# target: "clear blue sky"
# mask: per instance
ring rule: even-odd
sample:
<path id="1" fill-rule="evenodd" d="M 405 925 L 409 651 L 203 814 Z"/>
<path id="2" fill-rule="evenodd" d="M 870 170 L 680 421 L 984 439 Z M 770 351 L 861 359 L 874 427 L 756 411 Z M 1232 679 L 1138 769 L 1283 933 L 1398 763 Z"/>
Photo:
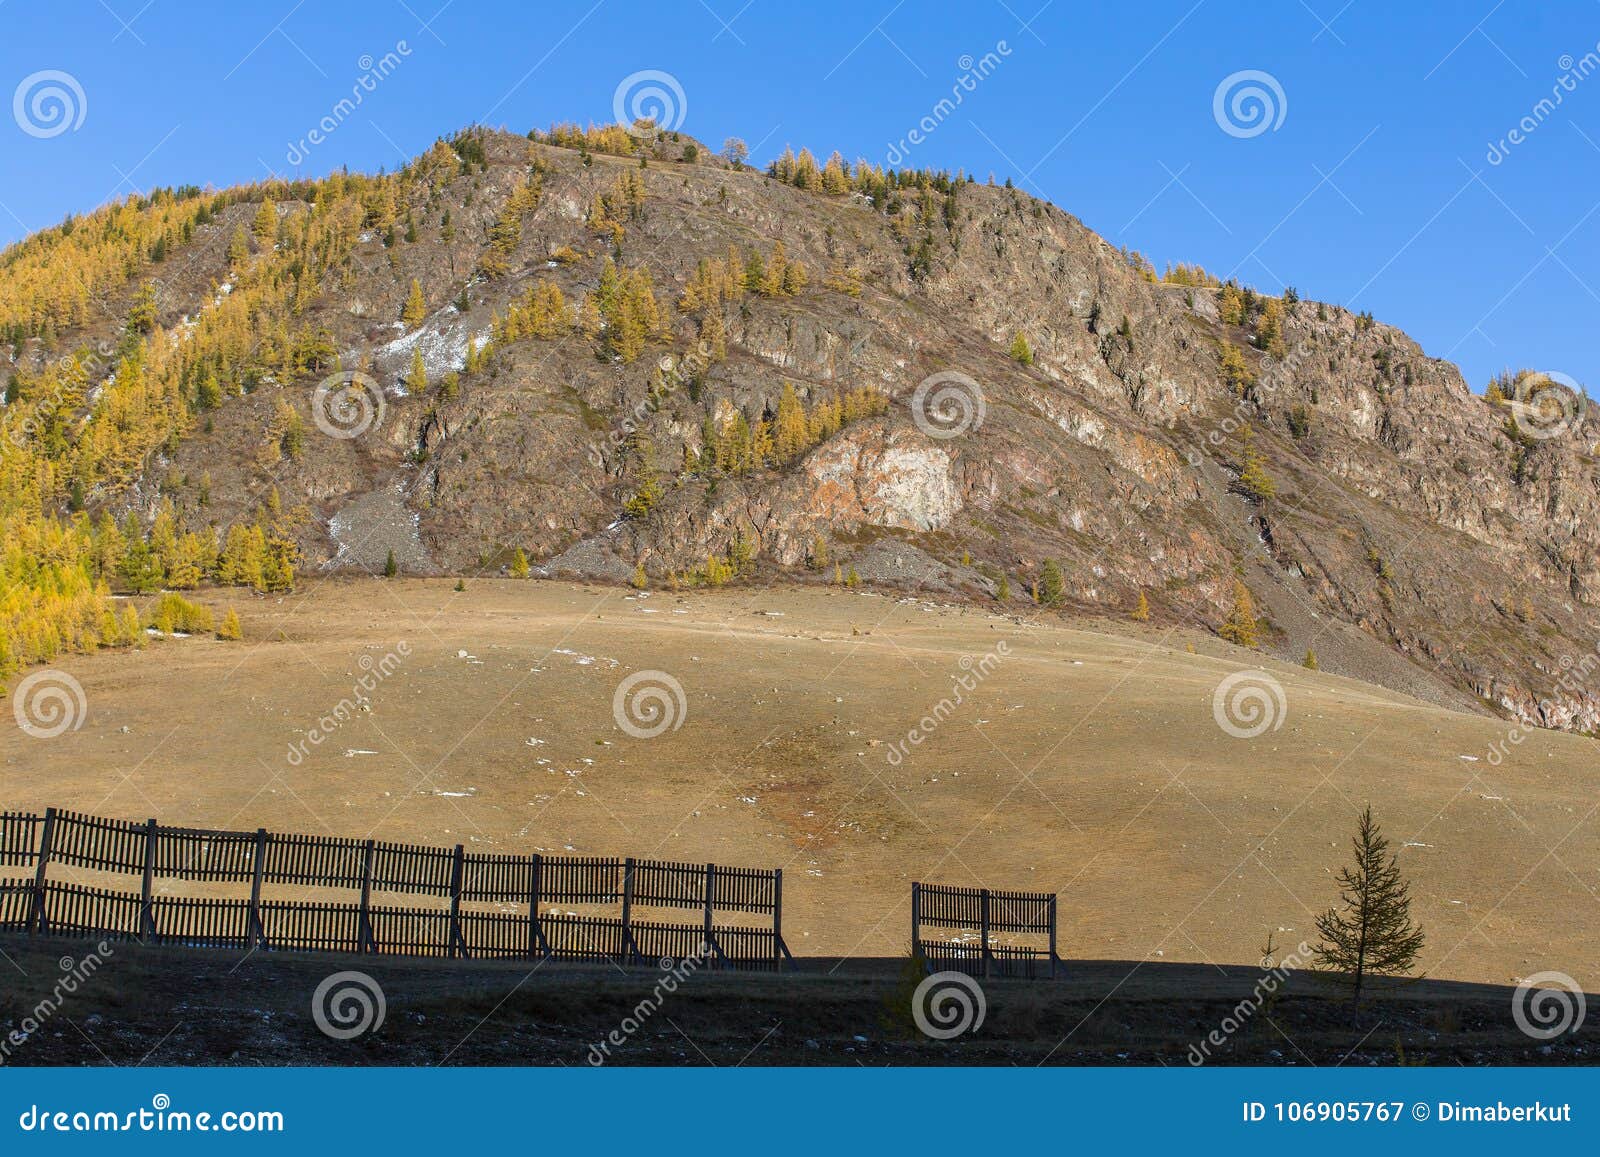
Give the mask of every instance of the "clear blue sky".
<path id="1" fill-rule="evenodd" d="M 1600 71 L 1583 77 L 1600 53 L 1600 5 L 1592 1 L 1413 3 L 1325 0 L 1082 3 L 1000 0 L 937 4 L 880 0 L 490 3 L 397 0 L 182 4 L 172 0 L 0 0 L 0 100 L 45 69 L 68 73 L 83 95 L 46 76 L 21 93 L 23 118 L 36 134 L 63 127 L 29 98 L 55 84 L 83 116 L 55 135 L 31 136 L 14 116 L 0 115 L 0 244 L 133 189 L 184 183 L 223 185 L 297 170 L 290 156 L 304 150 L 301 173 L 394 166 L 448 131 L 476 121 L 521 131 L 559 119 L 610 121 L 619 82 L 641 69 L 669 72 L 684 92 L 682 129 L 715 146 L 738 134 L 763 163 L 788 143 L 882 161 L 924 116 L 937 122 L 908 163 L 1006 176 L 1157 262 L 1188 260 L 1273 290 L 1292 283 L 1305 295 L 1365 309 L 1410 331 L 1430 354 L 1459 361 L 1476 389 L 1499 367 L 1530 366 L 1600 383 Z M 1282 93 L 1281 122 L 1252 137 L 1249 121 L 1219 127 L 1213 99 L 1223 78 L 1248 69 L 1270 74 Z M 347 116 L 333 108 L 387 52 L 399 62 Z M 947 114 L 934 108 L 990 52 L 998 63 Z M 1495 164 L 1486 155 L 1527 117 L 1534 127 Z M 340 122 L 321 145 L 296 145 L 327 116 Z M 1557 89 L 1561 103 L 1535 111 Z"/>

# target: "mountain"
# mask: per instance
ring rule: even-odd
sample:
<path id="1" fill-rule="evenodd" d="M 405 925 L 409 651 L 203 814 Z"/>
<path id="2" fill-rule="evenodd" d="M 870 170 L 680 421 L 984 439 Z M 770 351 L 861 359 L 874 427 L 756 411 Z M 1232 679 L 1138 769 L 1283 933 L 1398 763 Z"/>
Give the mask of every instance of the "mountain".
<path id="1" fill-rule="evenodd" d="M 1524 724 L 1588 731 L 1600 727 L 1600 698 L 1590 686 L 1600 582 L 1595 420 L 1579 392 L 1539 374 L 1505 379 L 1485 398 L 1397 329 L 1331 304 L 1263 295 L 1182 266 L 1164 277 L 1058 208 L 1014 190 L 945 173 L 892 173 L 789 154 L 759 172 L 678 134 L 561 126 L 524 136 L 473 128 L 439 143 L 399 173 L 159 192 L 67 221 L 0 254 L 0 353 L 9 376 L 0 493 L 8 540 L 0 667 L 127 637 L 105 614 L 105 591 L 222 581 L 280 590 L 312 573 L 395 568 L 416 574 L 568 574 L 661 586 L 773 579 L 908 587 L 1039 614 L 1030 593 L 1055 560 L 1064 581 L 1040 594 L 1067 611 L 1124 617 L 1145 597 L 1155 623 L 1223 624 L 1247 589 L 1268 651 L 1469 711 L 1492 711 Z"/>

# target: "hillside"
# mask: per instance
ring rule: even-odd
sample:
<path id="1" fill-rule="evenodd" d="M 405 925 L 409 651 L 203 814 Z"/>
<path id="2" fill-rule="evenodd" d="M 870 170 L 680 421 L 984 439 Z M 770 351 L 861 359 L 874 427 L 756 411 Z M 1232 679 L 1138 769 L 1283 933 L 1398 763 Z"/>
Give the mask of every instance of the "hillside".
<path id="1" fill-rule="evenodd" d="M 1263 650 L 1449 706 L 1584 732 L 1600 726 L 1600 700 L 1587 685 L 1600 591 L 1594 417 L 1544 378 L 1518 378 L 1490 401 L 1396 329 L 1330 304 L 1252 294 L 1188 271 L 1169 283 L 1062 211 L 1019 192 L 946 174 L 890 174 L 784 156 L 769 173 L 731 164 L 676 133 L 643 141 L 615 128 L 529 134 L 472 130 L 439 144 L 400 173 L 212 191 L 163 191 L 42 233 L 0 254 L 0 360 L 9 363 L 0 511 L 7 524 L 0 668 L 131 637 L 106 611 L 105 591 L 222 582 L 280 591 L 314 573 L 394 566 L 417 575 L 567 574 L 678 587 L 765 578 L 915 589 L 1037 614 L 1029 594 L 1049 558 L 1065 573 L 1062 610 L 1125 616 L 1145 592 L 1156 627 L 1222 624 L 1241 577 L 1264 617 Z"/>
<path id="2" fill-rule="evenodd" d="M 1356 815 L 1370 801 L 1412 885 L 1412 917 L 1428 932 L 1417 975 L 1505 987 L 1552 968 L 1595 991 L 1600 917 L 1589 874 L 1600 855 L 1592 742 L 1543 731 L 1493 761 L 1505 724 L 1424 704 L 1347 678 L 1268 661 L 1197 631 L 1088 621 L 1065 625 L 872 592 L 790 588 L 642 593 L 590 583 L 431 579 L 336 579 L 252 608 L 243 644 L 197 638 L 71 660 L 86 706 L 74 727 L 49 740 L 0 729 L 0 764 L 9 809 L 57 807 L 172 825 L 349 835 L 499 854 L 610 855 L 784 869 L 784 939 L 807 967 L 905 956 L 911 881 L 1059 892 L 1060 953 L 1066 960 L 1249 965 L 1270 931 L 1283 951 L 1316 938 L 1313 917 L 1334 902 Z M 1216 709 L 1218 683 L 1231 676 L 1283 691 L 1254 736 Z M 58 864 L 59 882 L 126 889 L 138 881 Z M 221 895 L 221 885 L 161 877 L 161 894 Z M 304 898 L 349 899 L 343 890 L 317 890 Z"/>

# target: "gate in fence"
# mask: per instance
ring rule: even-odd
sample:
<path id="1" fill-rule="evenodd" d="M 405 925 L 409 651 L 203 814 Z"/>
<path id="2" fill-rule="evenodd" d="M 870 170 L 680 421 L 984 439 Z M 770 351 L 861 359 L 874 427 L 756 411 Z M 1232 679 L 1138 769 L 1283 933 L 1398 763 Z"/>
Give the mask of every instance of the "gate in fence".
<path id="1" fill-rule="evenodd" d="M 1054 976 L 1059 962 L 1056 952 L 1057 894 L 998 891 L 982 888 L 962 888 L 913 882 L 911 906 L 913 952 L 925 960 L 930 971 L 951 970 L 981 977 L 1017 977 Z M 995 934 L 1027 938 L 1030 943 L 996 943 Z M 924 928 L 942 929 L 946 939 L 927 938 Z"/>
<path id="2" fill-rule="evenodd" d="M 32 879 L 0 879 L 0 930 L 117 938 L 167 945 L 473 958 L 645 961 L 702 957 L 708 966 L 774 970 L 793 960 L 782 938 L 782 870 L 602 857 L 492 854 L 337 837 L 196 829 L 100 818 L 51 808 L 43 814 L 0 813 L 0 866 L 35 870 Z M 83 886 L 49 879 L 52 864 L 141 877 L 139 893 Z M 249 899 L 161 895 L 155 889 L 158 879 L 249 886 Z M 263 893 L 271 885 L 337 888 L 358 892 L 357 902 L 273 899 Z M 374 893 L 423 894 L 448 903 L 429 908 L 375 904 Z M 697 923 L 638 920 L 634 908 L 697 911 Z M 718 923 L 718 912 L 770 917 L 770 928 Z M 610 908 L 615 914 L 580 914 L 545 910 L 550 904 Z"/>

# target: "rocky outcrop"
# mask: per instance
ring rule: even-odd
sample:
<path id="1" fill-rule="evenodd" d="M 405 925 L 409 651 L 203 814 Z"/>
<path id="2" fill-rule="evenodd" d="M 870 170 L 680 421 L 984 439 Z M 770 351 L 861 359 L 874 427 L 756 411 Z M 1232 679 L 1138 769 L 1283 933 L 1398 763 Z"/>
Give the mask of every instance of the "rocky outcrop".
<path id="1" fill-rule="evenodd" d="M 1255 332 L 1221 322 L 1216 290 L 1161 284 L 1067 213 L 1012 190 L 968 183 L 885 206 L 803 190 L 662 144 L 649 162 L 577 153 L 490 133 L 487 170 L 463 175 L 412 208 L 419 241 L 387 248 L 374 236 L 341 286 L 326 286 L 305 321 L 334 335 L 345 366 L 369 365 L 389 389 L 376 437 L 309 441 L 303 460 L 258 469 L 250 455 L 279 395 L 308 412 L 312 381 L 233 399 L 143 482 L 146 495 L 209 472 L 216 518 L 248 510 L 271 485 L 307 509 L 302 545 L 314 562 L 354 563 L 349 533 L 400 482 L 416 539 L 386 513 L 401 558 L 448 572 L 498 572 L 519 546 L 545 571 L 662 580 L 747 537 L 770 574 L 817 582 L 832 576 L 806 567 L 818 540 L 869 581 L 994 597 L 1003 575 L 1017 611 L 1033 611 L 1025 592 L 1043 558 L 1059 559 L 1076 609 L 1121 614 L 1144 590 L 1159 621 L 1215 625 L 1241 572 L 1270 617 L 1267 647 L 1295 660 L 1312 647 L 1328 668 L 1535 725 L 1590 730 L 1600 724 L 1600 688 L 1592 674 L 1600 591 L 1600 492 L 1592 450 L 1600 435 L 1594 414 L 1581 414 L 1551 437 L 1532 436 L 1397 329 L 1328 304 L 1282 301 L 1282 347 L 1259 350 Z M 812 273 L 794 297 L 749 297 L 724 312 L 727 355 L 684 375 L 657 360 L 693 348 L 694 319 L 674 315 L 671 340 L 631 364 L 602 360 L 583 336 L 504 347 L 489 371 L 465 377 L 455 398 L 405 396 L 396 386 L 417 343 L 433 377 L 456 368 L 513 297 L 550 278 L 574 304 L 595 289 L 606 252 L 649 269 L 663 298 L 675 300 L 698 261 L 738 248 L 768 252 L 777 240 Z M 888 413 L 852 423 L 788 465 L 727 477 L 692 471 L 706 424 L 773 414 L 786 382 L 808 402 L 867 385 L 892 399 Z M 488 226 L 532 157 L 544 168 L 542 203 L 526 220 L 509 276 L 488 282 L 472 274 Z M 584 224 L 589 205 L 625 171 L 641 177 L 648 196 L 616 251 Z M 920 385 L 937 373 L 972 382 L 972 415 L 955 432 L 930 428 Z M 1277 495 L 1254 503 L 1236 494 L 1246 428 Z M 401 334 L 388 325 L 414 277 L 435 309 L 420 334 Z M 1219 366 L 1225 342 L 1241 349 L 1253 382 L 1235 393 Z M 651 469 L 661 492 L 647 518 L 624 516 Z M 861 294 L 843 293 L 826 275 L 848 268 Z M 1007 356 L 1018 332 L 1033 350 L 1031 366 Z M 438 223 L 448 208 L 455 226 L 448 243 Z M 578 260 L 550 261 L 561 246 Z"/>

